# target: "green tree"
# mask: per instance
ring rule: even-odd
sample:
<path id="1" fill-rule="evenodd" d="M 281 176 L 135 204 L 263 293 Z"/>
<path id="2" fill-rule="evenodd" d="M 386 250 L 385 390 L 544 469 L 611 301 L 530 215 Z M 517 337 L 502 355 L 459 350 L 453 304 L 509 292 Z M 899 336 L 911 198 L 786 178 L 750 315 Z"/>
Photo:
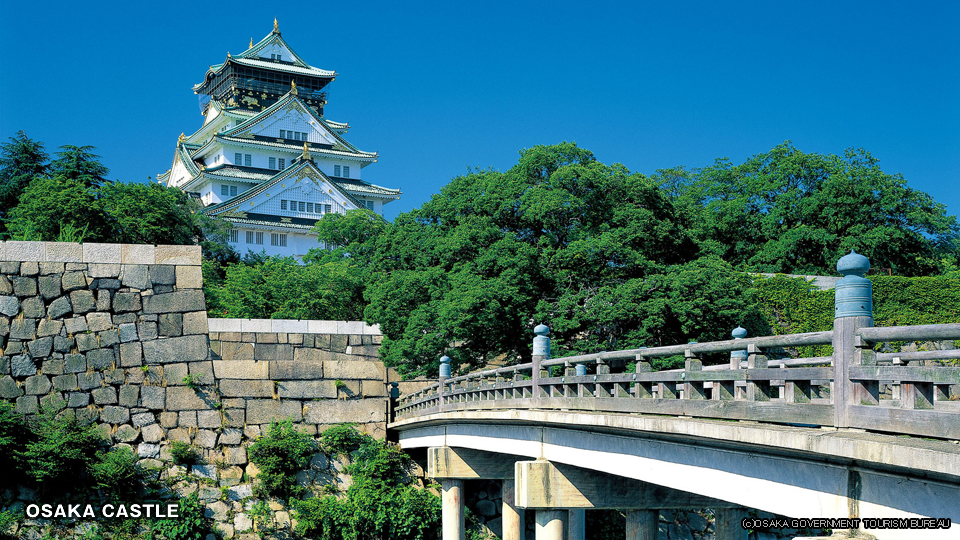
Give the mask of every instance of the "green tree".
<path id="1" fill-rule="evenodd" d="M 14 137 L 10 137 L 10 142 L 0 145 L 0 218 L 5 219 L 10 210 L 16 205 L 22 192 L 33 179 L 46 175 L 48 168 L 47 163 L 48 157 L 42 142 L 32 140 L 21 130 Z M 0 221 L 0 233 L 5 229 L 5 221 Z"/>
<path id="2" fill-rule="evenodd" d="M 908 187 L 902 175 L 883 173 L 876 159 L 863 149 L 849 150 L 842 156 L 802 153 L 787 141 L 768 152 L 754 156 L 739 166 L 723 159 L 678 181 L 668 172 L 661 177 L 661 185 L 674 185 L 674 199 L 692 214 L 702 207 L 702 216 L 689 216 L 703 247 L 719 254 L 735 267 L 753 271 L 816 274 L 832 274 L 837 259 L 852 248 L 867 256 L 876 268 L 890 268 L 893 273 L 910 276 L 936 273 L 944 266 L 943 259 L 956 260 L 960 251 L 960 227 L 954 217 L 946 215 L 945 208 L 926 193 Z"/>
<path id="3" fill-rule="evenodd" d="M 105 216 L 96 198 L 96 191 L 90 189 L 82 181 L 61 177 L 39 177 L 30 182 L 20 197 L 20 202 L 7 216 L 7 228 L 13 238 L 24 240 L 41 240 L 54 241 L 58 239 L 65 228 L 85 230 L 87 240 L 97 240 L 108 238 L 105 233 L 108 229 Z"/>
<path id="4" fill-rule="evenodd" d="M 100 157 L 92 152 L 96 147 L 88 145 L 83 146 L 63 145 L 57 155 L 57 159 L 50 163 L 50 175 L 55 176 L 61 176 L 73 180 L 79 180 L 87 187 L 98 187 L 107 181 L 105 177 L 110 170 L 99 161 Z"/>

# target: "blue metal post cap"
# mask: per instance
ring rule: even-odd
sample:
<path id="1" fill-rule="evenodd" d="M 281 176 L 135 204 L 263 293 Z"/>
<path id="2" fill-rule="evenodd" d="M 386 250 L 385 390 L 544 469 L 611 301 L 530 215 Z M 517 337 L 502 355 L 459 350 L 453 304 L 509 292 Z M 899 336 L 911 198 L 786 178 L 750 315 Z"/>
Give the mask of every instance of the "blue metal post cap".
<path id="1" fill-rule="evenodd" d="M 449 378 L 451 375 L 451 367 L 450 363 L 451 359 L 445 355 L 440 358 L 439 377 L 444 378 Z"/>
<path id="2" fill-rule="evenodd" d="M 575 372 L 577 376 L 582 376 L 586 375 L 586 372 L 587 368 L 585 364 L 577 364 L 575 367 Z"/>
<path id="3" fill-rule="evenodd" d="M 738 325 L 738 327 L 731 332 L 731 336 L 735 339 L 744 339 L 747 335 L 747 330 Z"/>
<path id="4" fill-rule="evenodd" d="M 451 360 L 448 356 L 445 355 L 440 358 L 440 363 L 443 364 L 450 364 Z"/>
<path id="5" fill-rule="evenodd" d="M 868 272 L 870 268 L 870 262 L 866 257 L 851 250 L 851 252 L 838 260 L 836 267 L 838 272 L 844 276 L 854 275 L 857 276 L 862 276 Z"/>
<path id="6" fill-rule="evenodd" d="M 549 333 L 549 329 L 546 325 L 542 324 L 540 324 L 534 328 L 534 333 L 539 336 L 545 336 Z"/>

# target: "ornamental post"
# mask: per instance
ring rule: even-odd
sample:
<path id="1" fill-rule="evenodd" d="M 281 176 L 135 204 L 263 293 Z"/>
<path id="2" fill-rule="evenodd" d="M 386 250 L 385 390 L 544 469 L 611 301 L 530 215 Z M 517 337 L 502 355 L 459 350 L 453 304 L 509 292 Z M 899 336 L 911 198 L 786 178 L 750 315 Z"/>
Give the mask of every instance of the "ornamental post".
<path id="1" fill-rule="evenodd" d="M 540 399 L 539 381 L 541 373 L 541 362 L 550 358 L 550 346 L 549 329 L 545 324 L 541 324 L 534 328 L 535 335 L 533 342 L 533 352 L 531 380 L 532 384 L 532 399 Z"/>
<path id="2" fill-rule="evenodd" d="M 870 268 L 870 263 L 867 258 L 851 250 L 849 254 L 839 259 L 836 270 L 844 276 L 837 282 L 835 290 L 835 318 L 832 342 L 833 346 L 833 366 L 834 370 L 833 399 L 835 414 L 834 424 L 837 428 L 850 426 L 850 417 L 849 406 L 855 404 L 875 394 L 871 385 L 853 384 L 849 378 L 849 368 L 854 365 L 875 364 L 875 354 L 870 347 L 863 343 L 856 334 L 857 328 L 873 326 L 872 283 L 863 276 Z"/>
<path id="3" fill-rule="evenodd" d="M 450 358 L 444 354 L 440 360 L 438 383 L 439 408 L 442 412 L 445 402 L 445 396 L 444 398 L 445 391 L 446 379 L 450 378 L 451 374 Z"/>

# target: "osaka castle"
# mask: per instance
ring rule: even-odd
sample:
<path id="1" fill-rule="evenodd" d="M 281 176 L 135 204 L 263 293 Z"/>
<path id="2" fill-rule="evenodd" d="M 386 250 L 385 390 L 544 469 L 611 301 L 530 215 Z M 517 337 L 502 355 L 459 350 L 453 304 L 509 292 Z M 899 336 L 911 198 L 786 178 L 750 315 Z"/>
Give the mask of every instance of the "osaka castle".
<path id="1" fill-rule="evenodd" d="M 311 229 L 325 214 L 365 208 L 382 216 L 383 205 L 399 198 L 400 190 L 382 187 L 362 180 L 362 169 L 377 161 L 378 153 L 360 150 L 344 139 L 349 124 L 325 119 L 326 87 L 338 73 L 310 66 L 284 41 L 275 19 L 272 33 L 240 54 L 227 56 L 223 63 L 209 67 L 203 81 L 192 88 L 200 97 L 203 125 L 192 134 L 179 136 L 171 169 L 157 176 L 159 182 L 185 191 L 202 201 L 204 213 L 225 219 L 233 225 L 229 243 L 240 253 L 265 251 L 267 255 L 304 256 L 310 248 L 321 247 Z"/>

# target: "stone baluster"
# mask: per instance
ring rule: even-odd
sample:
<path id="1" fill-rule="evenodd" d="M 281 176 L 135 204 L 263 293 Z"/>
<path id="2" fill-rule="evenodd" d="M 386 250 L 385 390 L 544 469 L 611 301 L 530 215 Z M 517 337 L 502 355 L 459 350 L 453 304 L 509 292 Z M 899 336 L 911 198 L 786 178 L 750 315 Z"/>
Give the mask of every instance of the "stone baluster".
<path id="1" fill-rule="evenodd" d="M 692 380 L 694 373 L 702 371 L 702 362 L 690 349 L 686 349 L 684 353 L 685 359 L 684 374 L 684 399 L 697 400 L 701 400 L 705 399 L 705 395 L 704 382 L 700 380 Z"/>

